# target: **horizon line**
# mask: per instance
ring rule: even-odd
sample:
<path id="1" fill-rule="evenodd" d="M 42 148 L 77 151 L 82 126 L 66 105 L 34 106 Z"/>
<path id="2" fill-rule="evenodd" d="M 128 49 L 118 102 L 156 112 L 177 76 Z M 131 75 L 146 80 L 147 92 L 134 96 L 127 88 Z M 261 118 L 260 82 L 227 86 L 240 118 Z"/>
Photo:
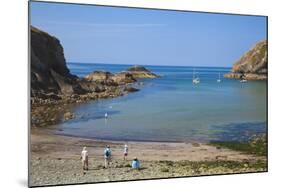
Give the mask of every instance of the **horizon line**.
<path id="1" fill-rule="evenodd" d="M 173 67 L 203 67 L 207 68 L 205 67 L 220 68 L 232 68 L 232 66 L 210 66 L 198 65 L 200 66 L 194 65 L 160 65 L 144 64 L 132 64 L 116 63 L 96 63 L 84 62 L 70 61 L 66 61 L 66 63 L 83 64 L 93 64 L 104 65 L 102 64 L 111 65 L 120 65 L 137 66 L 156 66 Z"/>

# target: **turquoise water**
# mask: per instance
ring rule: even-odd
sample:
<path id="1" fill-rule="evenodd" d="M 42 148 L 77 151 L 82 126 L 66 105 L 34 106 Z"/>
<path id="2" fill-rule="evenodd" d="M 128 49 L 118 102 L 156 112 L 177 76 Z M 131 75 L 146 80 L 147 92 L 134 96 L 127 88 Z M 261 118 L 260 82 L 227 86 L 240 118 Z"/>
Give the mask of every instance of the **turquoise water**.
<path id="1" fill-rule="evenodd" d="M 212 67 L 195 67 L 195 70 L 200 77 L 201 83 L 197 85 L 193 85 L 191 81 L 194 67 L 158 66 L 145 66 L 150 70 L 162 76 L 159 78 L 142 80 L 143 85 L 135 85 L 141 91 L 121 97 L 88 102 L 74 106 L 72 110 L 76 114 L 76 118 L 58 125 L 61 130 L 57 133 L 68 135 L 83 137 L 117 140 L 165 141 L 199 141 L 222 140 L 242 140 L 247 139 L 253 134 L 266 132 L 267 88 L 267 83 L 263 81 L 250 81 L 245 84 L 233 79 L 224 79 L 221 75 L 222 83 L 217 83 L 218 76 L 230 71 L 230 68 Z M 103 70 L 113 72 L 119 72 L 131 66 L 127 65 L 90 64 L 67 63 L 73 75 L 84 76 L 95 70 Z M 108 120 L 104 119 L 105 112 L 109 115 Z"/>

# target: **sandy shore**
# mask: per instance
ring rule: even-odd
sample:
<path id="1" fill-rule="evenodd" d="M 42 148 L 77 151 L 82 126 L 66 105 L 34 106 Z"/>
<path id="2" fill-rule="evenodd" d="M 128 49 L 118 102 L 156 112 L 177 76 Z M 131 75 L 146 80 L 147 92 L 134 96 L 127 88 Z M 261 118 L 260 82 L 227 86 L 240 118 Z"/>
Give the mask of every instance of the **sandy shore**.
<path id="1" fill-rule="evenodd" d="M 173 177 L 180 176 L 192 176 L 212 174 L 233 173 L 245 172 L 266 171 L 265 167 L 260 167 L 257 163 L 265 163 L 266 157 L 255 156 L 242 153 L 201 143 L 175 143 L 153 142 L 125 142 L 105 141 L 55 135 L 48 131 L 34 128 L 31 132 L 31 161 L 30 165 L 31 181 L 31 186 L 44 185 L 64 184 L 93 182 L 116 181 L 123 180 Z M 84 174 L 81 168 L 80 153 L 85 145 L 89 152 L 89 170 Z M 110 168 L 106 169 L 103 168 L 103 152 L 104 148 L 108 143 L 111 147 L 112 151 L 112 162 Z M 142 170 L 132 170 L 129 165 L 133 157 L 138 157 L 141 162 Z M 129 154 L 127 162 L 123 160 L 123 147 L 125 143 L 129 146 Z"/>

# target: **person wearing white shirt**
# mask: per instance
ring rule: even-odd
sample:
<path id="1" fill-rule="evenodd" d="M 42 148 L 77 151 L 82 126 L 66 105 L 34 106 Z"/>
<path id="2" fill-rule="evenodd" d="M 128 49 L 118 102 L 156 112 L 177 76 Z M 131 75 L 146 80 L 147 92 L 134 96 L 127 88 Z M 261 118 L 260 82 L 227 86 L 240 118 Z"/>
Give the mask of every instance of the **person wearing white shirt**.
<path id="1" fill-rule="evenodd" d="M 128 155 L 128 147 L 125 143 L 124 148 L 124 159 L 125 161 Z"/>
<path id="2" fill-rule="evenodd" d="M 81 153 L 81 157 L 80 157 L 82 161 L 82 164 L 83 170 L 88 170 L 88 152 L 86 147 L 84 147 Z"/>

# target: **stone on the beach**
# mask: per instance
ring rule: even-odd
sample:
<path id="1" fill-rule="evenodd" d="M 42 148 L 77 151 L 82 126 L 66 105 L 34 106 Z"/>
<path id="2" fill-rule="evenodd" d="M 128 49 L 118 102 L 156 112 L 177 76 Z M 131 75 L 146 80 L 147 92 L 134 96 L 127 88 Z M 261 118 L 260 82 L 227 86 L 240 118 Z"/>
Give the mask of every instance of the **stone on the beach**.
<path id="1" fill-rule="evenodd" d="M 67 120 L 75 118 L 74 117 L 74 113 L 68 112 L 67 111 L 64 115 L 64 119 Z"/>
<path id="2" fill-rule="evenodd" d="M 196 143 L 192 143 L 192 146 L 195 147 L 200 147 L 200 144 L 195 142 Z"/>

